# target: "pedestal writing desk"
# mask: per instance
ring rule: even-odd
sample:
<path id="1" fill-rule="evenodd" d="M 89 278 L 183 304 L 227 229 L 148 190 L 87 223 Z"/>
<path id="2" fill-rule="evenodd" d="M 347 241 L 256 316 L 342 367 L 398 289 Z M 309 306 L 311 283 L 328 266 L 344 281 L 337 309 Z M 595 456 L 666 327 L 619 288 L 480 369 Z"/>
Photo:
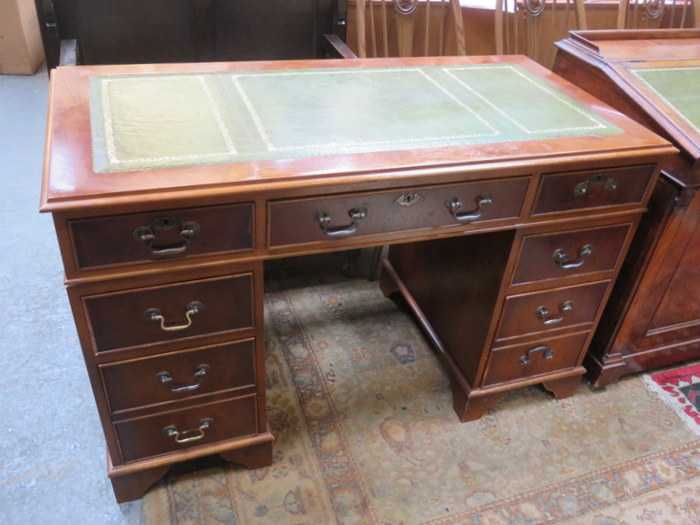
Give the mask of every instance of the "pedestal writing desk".
<path id="1" fill-rule="evenodd" d="M 555 71 L 671 141 L 681 152 L 665 164 L 650 201 L 650 212 L 645 214 L 610 302 L 591 346 L 586 364 L 592 383 L 601 386 L 616 381 L 621 375 L 699 358 L 700 354 L 700 194 L 696 191 L 700 183 L 700 30 L 623 31 L 596 31 L 572 33 L 571 37 L 559 43 Z"/>
<path id="2" fill-rule="evenodd" d="M 571 395 L 581 380 L 583 356 L 657 176 L 656 162 L 675 151 L 669 143 L 523 57 L 438 58 L 58 68 L 53 74 L 41 210 L 53 213 L 64 264 L 70 302 L 108 446 L 109 472 L 118 501 L 140 497 L 173 463 L 212 453 L 254 467 L 270 464 L 272 439 L 266 421 L 263 325 L 263 261 L 274 257 L 392 244 L 381 283 L 385 292 L 401 291 L 442 357 L 451 377 L 456 412 L 463 421 L 475 419 L 512 388 L 541 382 L 559 397 Z"/>

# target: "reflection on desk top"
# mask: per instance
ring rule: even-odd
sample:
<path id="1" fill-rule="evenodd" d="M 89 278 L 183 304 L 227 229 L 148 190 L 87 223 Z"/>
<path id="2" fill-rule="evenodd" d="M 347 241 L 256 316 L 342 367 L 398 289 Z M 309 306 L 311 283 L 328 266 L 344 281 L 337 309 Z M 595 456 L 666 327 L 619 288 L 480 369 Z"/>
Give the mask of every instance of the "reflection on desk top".
<path id="1" fill-rule="evenodd" d="M 155 202 L 194 192 L 230 193 L 310 183 L 332 184 L 414 176 L 436 168 L 469 174 L 499 163 L 553 165 L 562 157 L 580 156 L 588 160 L 669 153 L 669 145 L 655 135 L 524 57 L 512 56 L 220 63 L 117 66 L 81 66 L 56 69 L 52 81 L 42 205 L 44 211 L 121 203 L 137 198 Z"/>

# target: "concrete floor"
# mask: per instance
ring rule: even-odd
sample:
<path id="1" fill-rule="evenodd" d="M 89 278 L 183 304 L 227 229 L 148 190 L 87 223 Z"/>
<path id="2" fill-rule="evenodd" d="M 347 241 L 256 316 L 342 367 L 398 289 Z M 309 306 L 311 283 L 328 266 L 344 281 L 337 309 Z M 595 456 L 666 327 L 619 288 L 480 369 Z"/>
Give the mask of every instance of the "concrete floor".
<path id="1" fill-rule="evenodd" d="M 49 78 L 43 69 L 35 75 L 29 77 L 0 75 L 0 184 L 2 199 L 0 206 L 0 292 L 3 303 L 0 326 L 0 521 L 3 525 L 64 524 L 143 524 L 140 501 L 117 505 L 106 474 L 104 441 L 63 284 L 62 265 L 50 215 L 38 214 Z"/>

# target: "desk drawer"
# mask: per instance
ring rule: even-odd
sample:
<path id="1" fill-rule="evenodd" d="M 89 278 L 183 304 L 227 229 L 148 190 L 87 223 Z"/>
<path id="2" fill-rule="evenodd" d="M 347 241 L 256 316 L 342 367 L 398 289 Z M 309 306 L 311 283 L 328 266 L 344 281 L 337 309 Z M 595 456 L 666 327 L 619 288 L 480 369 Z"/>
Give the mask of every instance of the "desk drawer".
<path id="1" fill-rule="evenodd" d="M 127 462 L 217 442 L 255 434 L 257 430 L 255 395 L 243 397 L 135 419 L 122 421 L 114 423 L 123 461 Z"/>
<path id="2" fill-rule="evenodd" d="M 206 334 L 234 331 L 253 326 L 252 274 L 239 274 L 231 276 L 199 280 L 148 288 L 142 288 L 84 297 L 83 301 L 90 325 L 93 343 L 96 352 L 170 341 Z"/>
<path id="3" fill-rule="evenodd" d="M 615 270 L 620 253 L 631 227 L 631 223 L 587 229 L 525 236 L 523 240 L 518 262 L 514 274 L 513 285 L 547 279 L 562 278 L 588 273 Z"/>
<path id="4" fill-rule="evenodd" d="M 194 396 L 248 386 L 255 386 L 255 350 L 254 339 L 210 347 L 103 365 L 99 366 L 111 412 L 115 412 L 160 403 L 179 400 Z"/>
<path id="5" fill-rule="evenodd" d="M 252 249 L 253 243 L 252 225 L 253 221 L 253 204 L 238 204 L 198 208 L 180 209 L 75 220 L 68 221 L 78 269 L 83 269 L 115 264 L 165 259 L 195 255 Z"/>
<path id="6" fill-rule="evenodd" d="M 520 217 L 529 178 L 400 189 L 390 191 L 273 202 L 269 204 L 269 243 L 271 247 L 293 244 L 384 233 Z"/>
<path id="7" fill-rule="evenodd" d="M 587 208 L 641 203 L 646 189 L 653 172 L 653 166 L 634 166 L 625 168 L 567 173 L 553 173 L 543 175 L 533 213 L 535 215 Z"/>
<path id="8" fill-rule="evenodd" d="M 511 296 L 506 299 L 501 322 L 496 338 L 502 340 L 518 336 L 593 322 L 598 311 L 609 281 L 603 281 L 589 284 L 578 286 Z"/>
<path id="9" fill-rule="evenodd" d="M 577 366 L 588 332 L 557 338 L 548 338 L 540 343 L 530 343 L 491 351 L 488 366 L 483 382 L 484 386 L 511 381 L 528 378 Z"/>

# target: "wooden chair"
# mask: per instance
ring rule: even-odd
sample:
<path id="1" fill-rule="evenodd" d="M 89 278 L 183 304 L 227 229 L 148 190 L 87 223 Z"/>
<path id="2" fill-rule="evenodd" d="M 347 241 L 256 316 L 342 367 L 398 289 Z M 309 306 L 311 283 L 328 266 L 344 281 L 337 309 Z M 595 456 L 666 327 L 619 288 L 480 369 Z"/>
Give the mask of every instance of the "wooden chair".
<path id="1" fill-rule="evenodd" d="M 700 0 L 669 0 L 665 1 L 639 0 L 619 0 L 617 23 L 617 29 L 629 29 L 686 28 L 700 27 Z"/>
<path id="2" fill-rule="evenodd" d="M 86 64 L 142 63 L 313 58 L 321 57 L 320 34 L 336 30 L 333 24 L 333 10 L 342 0 L 269 0 L 265 2 L 217 0 L 34 0 L 48 68 L 77 63 Z"/>
<path id="3" fill-rule="evenodd" d="M 355 22 L 354 30 L 348 37 L 348 46 L 338 38 L 328 37 L 339 56 L 346 58 L 386 57 L 395 56 L 403 57 L 412 56 L 466 55 L 466 47 L 462 12 L 459 0 L 356 0 L 354 7 L 354 17 L 352 8 L 348 14 Z"/>
<path id="4" fill-rule="evenodd" d="M 587 21 L 583 0 L 496 0 L 495 17 L 496 54 L 523 54 L 548 67 L 554 60 L 555 50 L 553 46 L 541 47 L 542 42 L 554 42 L 567 36 L 570 30 L 587 30 Z"/>

